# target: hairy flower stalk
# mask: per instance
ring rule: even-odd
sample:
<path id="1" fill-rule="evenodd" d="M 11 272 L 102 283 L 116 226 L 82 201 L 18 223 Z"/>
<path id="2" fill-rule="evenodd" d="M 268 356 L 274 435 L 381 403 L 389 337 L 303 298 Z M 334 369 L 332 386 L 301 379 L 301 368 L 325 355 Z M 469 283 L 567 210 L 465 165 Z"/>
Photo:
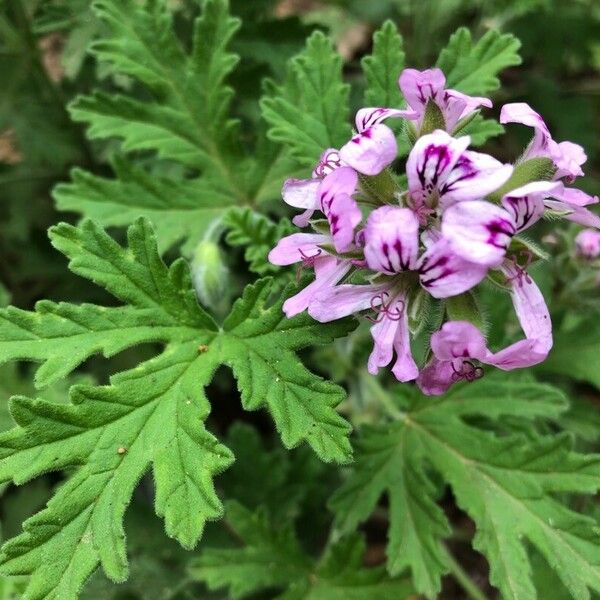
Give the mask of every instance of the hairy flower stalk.
<path id="1" fill-rule="evenodd" d="M 585 207 L 599 200 L 566 185 L 582 174 L 581 166 L 587 158 L 581 147 L 569 142 L 554 142 L 542 118 L 524 103 L 505 105 L 501 110 L 501 123 L 517 122 L 534 128 L 534 138 L 514 165 L 504 164 L 489 155 L 470 150 L 470 136 L 457 134 L 481 107 L 491 107 L 491 101 L 445 89 L 445 77 L 438 68 L 420 72 L 409 68 L 400 75 L 399 84 L 409 107 L 404 110 L 380 107 L 360 109 L 356 116 L 356 134 L 339 149 L 325 149 L 309 180 L 288 180 L 283 187 L 283 200 L 290 205 L 305 210 L 293 220 L 300 227 L 312 226 L 314 233 L 296 233 L 282 239 L 268 255 L 271 262 L 282 266 L 297 263 L 314 271 L 316 279 L 282 306 L 288 318 L 305 310 L 317 321 L 328 322 L 353 314 L 364 314 L 372 323 L 373 348 L 368 361 L 368 371 L 373 374 L 393 362 L 391 371 L 400 382 L 415 381 L 425 394 L 442 394 L 456 381 L 473 381 L 483 376 L 483 364 L 506 370 L 530 366 L 544 361 L 552 346 L 552 326 L 544 298 L 527 270 L 535 257 L 518 235 L 535 224 L 547 212 L 593 228 L 600 228 L 600 218 Z M 468 320 L 451 320 L 446 302 L 477 287 L 487 276 L 510 295 L 524 338 L 495 353 L 487 347 L 483 333 Z M 429 360 L 418 366 L 411 352 L 411 338 L 422 329 L 423 315 L 415 317 L 411 307 L 421 307 L 425 296 L 442 305 L 444 316 L 440 330 L 431 334 Z M 395 134 L 383 121 L 392 118 L 406 119 L 414 143 L 406 161 L 406 186 L 402 186 L 389 168 L 398 155 Z M 598 244 L 594 231 L 578 237 L 581 255 L 593 255 Z M 326 219 L 313 219 L 319 211 Z"/>

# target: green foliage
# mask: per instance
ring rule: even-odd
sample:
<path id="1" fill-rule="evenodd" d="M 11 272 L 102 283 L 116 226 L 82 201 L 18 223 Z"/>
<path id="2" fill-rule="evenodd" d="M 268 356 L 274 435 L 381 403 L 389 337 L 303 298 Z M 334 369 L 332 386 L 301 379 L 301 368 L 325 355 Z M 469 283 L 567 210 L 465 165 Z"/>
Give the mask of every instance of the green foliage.
<path id="1" fill-rule="evenodd" d="M 233 461 L 232 453 L 203 427 L 211 407 L 202 390 L 220 364 L 230 365 L 238 381 L 245 410 L 269 409 L 287 448 L 306 440 L 325 461 L 349 459 L 348 425 L 333 409 L 343 396 L 342 389 L 313 375 L 300 364 L 293 351 L 318 341 L 326 342 L 349 331 L 346 323 L 320 328 L 305 315 L 288 321 L 283 315 L 280 302 L 269 307 L 270 283 L 264 279 L 246 290 L 220 328 L 196 302 L 185 263 L 179 260 L 168 269 L 159 257 L 153 233 L 147 221 L 140 220 L 128 230 L 128 248 L 121 247 L 92 222 L 85 222 L 79 229 L 63 223 L 50 231 L 54 246 L 69 257 L 72 271 L 95 282 L 126 304 L 120 307 L 41 302 L 32 313 L 10 307 L 2 311 L 0 361 L 24 359 L 42 362 L 35 380 L 40 387 L 65 376 L 90 355 L 101 351 L 107 356 L 140 342 L 160 341 L 166 345 L 160 355 L 112 377 L 110 386 L 77 385 L 70 389 L 71 404 L 61 405 L 20 397 L 11 400 L 11 414 L 19 426 L 0 437 L 1 456 L 0 479 L 21 484 L 50 470 L 80 466 L 41 512 L 26 522 L 24 534 L 4 545 L 2 556 L 4 573 L 31 574 L 29 597 L 72 597 L 99 562 L 112 580 L 122 581 L 128 576 L 122 519 L 136 484 L 152 464 L 156 485 L 156 512 L 165 518 L 167 533 L 189 549 L 194 546 L 208 520 L 221 516 L 221 506 L 211 479 Z M 51 564 L 44 559 L 49 553 L 58 556 Z"/>
<path id="2" fill-rule="evenodd" d="M 293 155 L 303 166 L 313 166 L 324 149 L 331 147 L 337 147 L 346 142 L 350 135 L 350 129 L 348 121 L 348 102 L 349 86 L 342 82 L 341 72 L 342 64 L 341 58 L 333 49 L 330 41 L 321 32 L 314 32 L 307 41 L 307 46 L 304 52 L 292 60 L 285 83 L 280 86 L 271 85 L 270 93 L 261 102 L 263 116 L 270 126 L 269 135 L 271 139 L 285 144 Z"/>
<path id="3" fill-rule="evenodd" d="M 472 544 L 489 559 L 491 570 L 491 582 L 499 588 L 504 598 L 523 600 L 536 598 L 525 543 L 530 541 L 546 559 L 575 598 L 589 598 L 589 589 L 600 591 L 599 546 L 598 528 L 594 520 L 575 511 L 553 495 L 567 493 L 594 493 L 600 486 L 600 457 L 574 453 L 568 436 L 543 436 L 530 429 L 527 435 L 515 431 L 501 436 L 474 424 L 473 418 L 483 416 L 494 421 L 509 417 L 532 421 L 557 417 L 565 408 L 564 398 L 558 390 L 537 383 L 510 381 L 500 377 L 464 387 L 458 386 L 441 398 L 427 398 L 415 394 L 397 398 L 396 421 L 365 428 L 359 441 L 355 471 L 330 501 L 342 531 L 351 531 L 371 514 L 380 496 L 386 491 L 390 501 L 390 525 L 388 549 L 388 569 L 393 575 L 410 566 L 417 590 L 434 599 L 440 589 L 440 577 L 448 570 L 443 542 L 450 532 L 448 520 L 438 503 L 439 489 L 431 475 L 435 472 L 450 485 L 458 504 L 476 523 L 478 529 Z"/>
<path id="4" fill-rule="evenodd" d="M 497 31 L 490 30 L 474 44 L 469 30 L 465 28 L 459 28 L 452 36 L 447 47 L 440 54 L 436 65 L 446 73 L 448 87 L 454 88 L 467 94 L 474 95 L 484 95 L 497 89 L 501 85 L 496 75 L 505 68 L 520 64 L 521 60 L 518 53 L 520 42 L 512 34 L 501 34 Z"/>
<path id="5" fill-rule="evenodd" d="M 389 578 L 382 567 L 367 569 L 363 567 L 364 541 L 360 535 L 354 534 L 330 546 L 320 561 L 316 562 L 304 553 L 299 544 L 293 529 L 289 524 L 282 528 L 274 528 L 264 512 L 253 513 L 238 503 L 230 502 L 226 508 L 226 520 L 233 534 L 244 543 L 244 547 L 237 549 L 208 549 L 191 565 L 191 573 L 194 578 L 206 582 L 210 589 L 228 588 L 230 598 L 235 600 L 265 589 L 280 588 L 287 589 L 281 598 L 315 600 L 355 600 L 405 598 L 411 593 L 411 584 L 404 578 Z"/>
<path id="6" fill-rule="evenodd" d="M 249 209 L 232 209 L 224 216 L 223 223 L 228 230 L 225 241 L 232 247 L 245 247 L 244 255 L 251 271 L 260 275 L 279 272 L 281 268 L 268 262 L 267 256 L 269 252 L 281 238 L 292 233 L 295 229 L 288 219 L 282 219 L 278 223 L 274 223 L 266 217 Z"/>
<path id="7" fill-rule="evenodd" d="M 392 21 L 386 21 L 380 29 L 373 35 L 373 54 L 362 59 L 362 66 L 367 82 L 367 88 L 365 92 L 365 106 L 400 107 L 403 99 L 399 89 L 398 81 L 399 75 L 404 68 L 405 56 L 403 49 L 403 40 Z"/>

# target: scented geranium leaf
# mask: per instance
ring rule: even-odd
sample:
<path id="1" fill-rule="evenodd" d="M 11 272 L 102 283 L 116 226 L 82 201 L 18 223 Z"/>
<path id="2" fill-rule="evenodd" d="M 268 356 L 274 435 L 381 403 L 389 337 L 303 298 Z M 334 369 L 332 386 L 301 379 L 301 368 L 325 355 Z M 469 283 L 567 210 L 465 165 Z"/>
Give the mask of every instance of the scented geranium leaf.
<path id="1" fill-rule="evenodd" d="M 238 378 L 243 404 L 249 410 L 268 408 L 287 447 L 307 441 L 325 461 L 349 459 L 348 425 L 334 410 L 344 391 L 307 371 L 294 352 L 313 343 L 326 343 L 348 331 L 350 323 L 322 326 L 305 316 L 287 320 L 282 315 L 281 302 L 270 305 L 271 280 L 262 280 L 247 289 L 221 327 L 198 305 L 185 263 L 180 260 L 167 267 L 160 258 L 153 232 L 147 220 L 140 219 L 128 230 L 128 247 L 122 247 L 90 220 L 78 227 L 62 224 L 51 230 L 52 244 L 70 259 L 70 270 L 97 283 L 125 304 L 119 307 L 42 303 L 32 312 L 4 308 L 0 325 L 0 357 L 4 360 L 28 360 L 43 362 L 37 381 L 44 384 L 62 377 L 88 356 L 101 351 L 108 355 L 141 342 L 160 341 L 166 345 L 160 354 L 130 370 L 113 376 L 107 386 L 75 385 L 70 392 L 70 405 L 20 397 L 11 400 L 11 413 L 18 426 L 0 436 L 0 480 L 20 484 L 49 471 L 76 468 L 44 509 L 25 523 L 23 534 L 5 544 L 1 553 L 3 572 L 31 576 L 26 598 L 74 598 L 84 581 L 100 563 L 111 580 L 123 581 L 128 573 L 123 525 L 124 512 L 141 477 L 152 468 L 156 485 L 155 511 L 165 519 L 166 532 L 188 549 L 196 544 L 207 520 L 218 518 L 223 511 L 211 479 L 233 461 L 232 453 L 203 427 L 211 408 L 203 391 L 220 365 L 230 366 Z"/>
<path id="2" fill-rule="evenodd" d="M 274 527 L 263 511 L 253 513 L 238 503 L 231 502 L 227 504 L 226 517 L 229 527 L 244 544 L 244 548 L 207 549 L 192 564 L 190 571 L 193 578 L 205 582 L 210 589 L 228 588 L 229 597 L 236 600 L 266 589 L 286 590 L 278 597 L 287 600 L 370 600 L 374 598 L 392 598 L 402 600 L 409 597 L 413 590 L 406 578 L 389 578 L 382 568 L 367 569 L 363 567 L 363 558 L 366 548 L 362 537 L 355 534 L 328 547 L 320 561 L 315 561 L 302 550 L 290 525 L 283 528 Z"/>
<path id="3" fill-rule="evenodd" d="M 429 478 L 433 470 L 450 485 L 458 504 L 477 524 L 474 548 L 485 554 L 490 564 L 491 582 L 500 589 L 503 598 L 526 600 L 536 598 L 525 543 L 530 542 L 548 561 L 575 598 L 590 598 L 590 590 L 600 591 L 600 532 L 594 520 L 570 509 L 563 494 L 561 503 L 555 495 L 559 493 L 594 493 L 600 486 L 600 457 L 579 455 L 573 451 L 569 436 L 543 436 L 530 429 L 526 436 L 518 432 L 500 436 L 472 424 L 474 417 L 537 419 L 552 418 L 565 408 L 564 397 L 550 387 L 529 381 L 513 382 L 493 378 L 468 386 L 457 386 L 441 398 L 429 398 L 413 394 L 399 401 L 398 420 L 391 424 L 365 428 L 359 447 L 355 471 L 331 500 L 341 528 L 350 529 L 368 517 L 383 492 L 389 493 L 391 518 L 388 549 L 388 569 L 411 566 L 417 590 L 434 599 L 439 589 L 439 577 L 446 571 L 440 544 L 449 529 L 443 513 L 437 505 L 436 489 Z"/>
<path id="4" fill-rule="evenodd" d="M 382 26 L 373 36 L 373 51 L 371 55 L 363 58 L 361 62 L 367 82 L 367 88 L 365 92 L 365 106 L 399 107 L 403 104 L 403 100 L 398 83 L 399 74 L 404 68 L 405 57 L 402 38 L 393 22 L 388 20 Z"/>
<path id="5" fill-rule="evenodd" d="M 275 223 L 268 218 L 250 209 L 245 209 L 232 209 L 224 216 L 223 223 L 228 230 L 225 240 L 228 244 L 235 247 L 245 247 L 244 257 L 249 264 L 250 270 L 261 275 L 279 272 L 281 268 L 270 263 L 267 258 L 269 252 L 281 238 L 296 231 L 287 218 Z"/>
<path id="6" fill-rule="evenodd" d="M 467 28 L 461 27 L 451 37 L 448 45 L 440 54 L 436 65 L 443 70 L 447 78 L 447 86 L 470 95 L 484 95 L 497 89 L 500 84 L 497 75 L 507 67 L 521 64 L 521 59 L 518 53 L 520 46 L 519 40 L 510 34 L 502 34 L 496 30 L 490 30 L 474 44 L 470 32 Z"/>
<path id="7" fill-rule="evenodd" d="M 313 166 L 326 147 L 338 147 L 348 139 L 351 132 L 348 122 L 348 104 L 349 86 L 342 82 L 342 59 L 334 50 L 331 42 L 322 32 L 315 32 L 308 39 L 306 49 L 298 56 L 291 61 L 287 79 L 283 85 L 275 87 L 261 102 L 263 116 L 270 125 L 269 138 L 287 145 L 295 158 L 302 164 L 308 166 Z"/>
<path id="8" fill-rule="evenodd" d="M 600 328 L 596 322 L 585 321 L 569 332 L 557 332 L 555 344 L 547 360 L 538 367 L 540 371 L 559 374 L 589 383 L 600 389 L 600 358 L 597 351 L 600 346 Z"/>
<path id="9" fill-rule="evenodd" d="M 168 179 L 149 173 L 122 157 L 115 157 L 112 163 L 117 179 L 101 177 L 79 169 L 73 169 L 71 183 L 57 185 L 53 191 L 57 209 L 62 210 L 80 212 L 108 227 L 128 225 L 141 216 L 148 218 L 155 224 L 160 250 L 166 250 L 184 239 L 183 253 L 190 256 L 206 229 L 214 219 L 222 217 L 225 207 L 236 201 L 218 180 L 206 177 L 189 179 Z"/>
<path id="10" fill-rule="evenodd" d="M 496 121 L 492 119 L 484 119 L 481 115 L 477 115 L 470 123 L 460 130 L 460 135 L 467 135 L 471 136 L 471 143 L 475 146 L 481 146 L 490 138 L 498 136 L 504 132 L 504 127 Z"/>

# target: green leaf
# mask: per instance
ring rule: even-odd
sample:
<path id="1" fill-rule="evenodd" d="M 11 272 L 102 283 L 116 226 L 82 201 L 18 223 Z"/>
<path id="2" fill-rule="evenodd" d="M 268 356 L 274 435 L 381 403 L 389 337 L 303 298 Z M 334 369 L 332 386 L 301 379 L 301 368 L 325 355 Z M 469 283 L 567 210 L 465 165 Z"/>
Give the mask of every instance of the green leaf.
<path id="1" fill-rule="evenodd" d="M 373 51 L 371 55 L 363 58 L 361 62 L 367 83 L 364 102 L 366 106 L 379 107 L 399 107 L 403 104 L 403 100 L 398 83 L 399 76 L 404 67 L 405 61 L 402 38 L 393 22 L 388 19 L 373 36 Z"/>
<path id="2" fill-rule="evenodd" d="M 572 330 L 565 332 L 559 331 L 555 332 L 555 344 L 547 360 L 537 368 L 543 372 L 564 375 L 579 381 L 590 383 L 600 390 L 600 363 L 597 350 L 600 346 L 600 328 L 596 322 L 585 321 Z"/>
<path id="3" fill-rule="evenodd" d="M 138 481 L 152 466 L 156 485 L 155 511 L 165 518 L 166 533 L 190 549 L 198 541 L 206 521 L 220 517 L 222 509 L 211 479 L 233 461 L 232 453 L 203 427 L 211 407 L 203 391 L 221 363 L 230 367 L 238 380 L 245 409 L 268 408 L 287 448 L 306 440 L 324 460 L 347 461 L 350 455 L 349 426 L 334 410 L 345 394 L 342 389 L 315 376 L 302 365 L 294 352 L 315 343 L 327 343 L 349 331 L 349 321 L 323 327 L 304 314 L 288 320 L 280 309 L 285 296 L 270 306 L 271 282 L 266 279 L 248 287 L 221 327 L 197 304 L 186 264 L 179 259 L 168 268 L 160 259 L 150 224 L 141 218 L 128 231 L 128 248 L 121 247 L 93 222 L 87 221 L 78 228 L 63 223 L 51 230 L 52 244 L 70 259 L 70 270 L 97 283 L 125 304 L 117 307 L 41 302 L 32 313 L 10 307 L 2 310 L 0 324 L 0 361 L 31 360 L 42 363 L 36 381 L 41 386 L 65 376 L 90 355 L 101 351 L 108 356 L 141 342 L 160 341 L 166 346 L 157 356 L 128 371 L 114 375 L 107 386 L 76 385 L 70 391 L 71 405 L 19 397 L 11 400 L 11 413 L 18 426 L 0 436 L 0 480 L 20 484 L 49 471 L 78 467 L 41 512 L 24 523 L 24 533 L 2 547 L 3 573 L 31 575 L 27 598 L 72 598 L 99 563 L 111 579 L 122 582 L 128 575 L 122 519 Z"/>
<path id="4" fill-rule="evenodd" d="M 443 70 L 447 78 L 447 87 L 452 88 L 471 95 L 484 95 L 499 88 L 500 84 L 497 75 L 507 67 L 521 64 L 521 59 L 518 53 L 521 44 L 517 38 L 510 34 L 502 34 L 495 30 L 490 30 L 473 45 L 470 31 L 462 26 L 451 37 L 448 45 L 440 54 L 436 65 Z"/>
<path id="5" fill-rule="evenodd" d="M 253 513 L 237 503 L 231 502 L 227 504 L 226 519 L 236 538 L 243 541 L 245 546 L 239 549 L 207 549 L 191 566 L 191 577 L 206 583 L 210 589 L 228 588 L 230 598 L 235 600 L 265 589 L 287 589 L 281 597 L 290 600 L 370 600 L 374 598 L 406 598 L 413 591 L 406 579 L 388 578 L 382 568 L 363 568 L 363 557 L 366 548 L 363 539 L 357 535 L 350 536 L 329 547 L 320 561 L 316 562 L 302 551 L 290 524 L 282 528 L 274 528 L 263 512 Z"/>
<path id="6" fill-rule="evenodd" d="M 267 258 L 269 252 L 281 238 L 294 232 L 294 228 L 288 219 L 283 219 L 276 223 L 264 216 L 249 209 L 232 209 L 224 216 L 223 223 L 228 230 L 225 240 L 228 244 L 235 247 L 245 247 L 244 257 L 249 264 L 250 270 L 261 275 L 279 272 L 281 268 L 270 263 Z"/>
<path id="7" fill-rule="evenodd" d="M 334 50 L 330 40 L 320 32 L 315 32 L 308 38 L 306 49 L 291 61 L 287 79 L 283 86 L 276 86 L 268 96 L 262 99 L 261 104 L 263 116 L 270 126 L 269 135 L 271 139 L 286 145 L 294 157 L 305 166 L 314 166 L 322 152 L 329 147 L 338 147 L 347 141 L 351 133 L 348 121 L 348 102 L 349 86 L 342 82 L 342 59 Z"/>
<path id="8" fill-rule="evenodd" d="M 472 145 L 477 146 L 481 146 L 488 140 L 504 133 L 504 127 L 493 119 L 486 119 L 478 114 L 459 132 L 455 131 L 453 135 L 456 136 L 460 133 L 460 135 L 470 135 Z"/>
<path id="9" fill-rule="evenodd" d="M 455 387 L 442 398 L 428 398 L 414 394 L 398 404 L 397 420 L 388 424 L 365 428 L 359 443 L 355 471 L 330 502 L 342 531 L 351 530 L 370 515 L 381 495 L 386 491 L 390 500 L 390 526 L 388 550 L 388 569 L 393 573 L 410 565 L 417 590 L 432 598 L 440 591 L 440 576 L 447 571 L 441 542 L 449 533 L 448 521 L 437 503 L 437 487 L 433 484 L 431 468 L 450 485 L 458 504 L 477 524 L 474 548 L 486 555 L 491 567 L 490 581 L 501 590 L 503 598 L 525 600 L 536 598 L 525 543 L 530 541 L 548 561 L 575 598 L 589 598 L 589 589 L 600 591 L 599 530 L 595 521 L 570 509 L 556 494 L 571 493 L 594 493 L 600 486 L 600 457 L 580 455 L 572 451 L 570 437 L 561 435 L 546 437 L 529 430 L 527 435 L 516 432 L 500 436 L 473 424 L 473 417 L 496 419 L 515 417 L 521 420 L 556 418 L 566 407 L 562 394 L 551 387 L 528 381 L 509 381 L 504 378 L 493 378 L 470 385 Z"/>

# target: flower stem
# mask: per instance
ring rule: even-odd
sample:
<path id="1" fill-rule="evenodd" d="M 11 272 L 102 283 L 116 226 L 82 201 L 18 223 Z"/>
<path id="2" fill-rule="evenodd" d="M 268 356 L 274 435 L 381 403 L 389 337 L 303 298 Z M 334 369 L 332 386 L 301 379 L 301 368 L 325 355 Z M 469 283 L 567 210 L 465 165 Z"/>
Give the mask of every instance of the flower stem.
<path id="1" fill-rule="evenodd" d="M 471 600 L 488 600 L 484 593 L 479 588 L 471 579 L 467 573 L 457 561 L 447 547 L 445 552 L 446 556 L 447 564 L 453 577 L 463 589 Z"/>

